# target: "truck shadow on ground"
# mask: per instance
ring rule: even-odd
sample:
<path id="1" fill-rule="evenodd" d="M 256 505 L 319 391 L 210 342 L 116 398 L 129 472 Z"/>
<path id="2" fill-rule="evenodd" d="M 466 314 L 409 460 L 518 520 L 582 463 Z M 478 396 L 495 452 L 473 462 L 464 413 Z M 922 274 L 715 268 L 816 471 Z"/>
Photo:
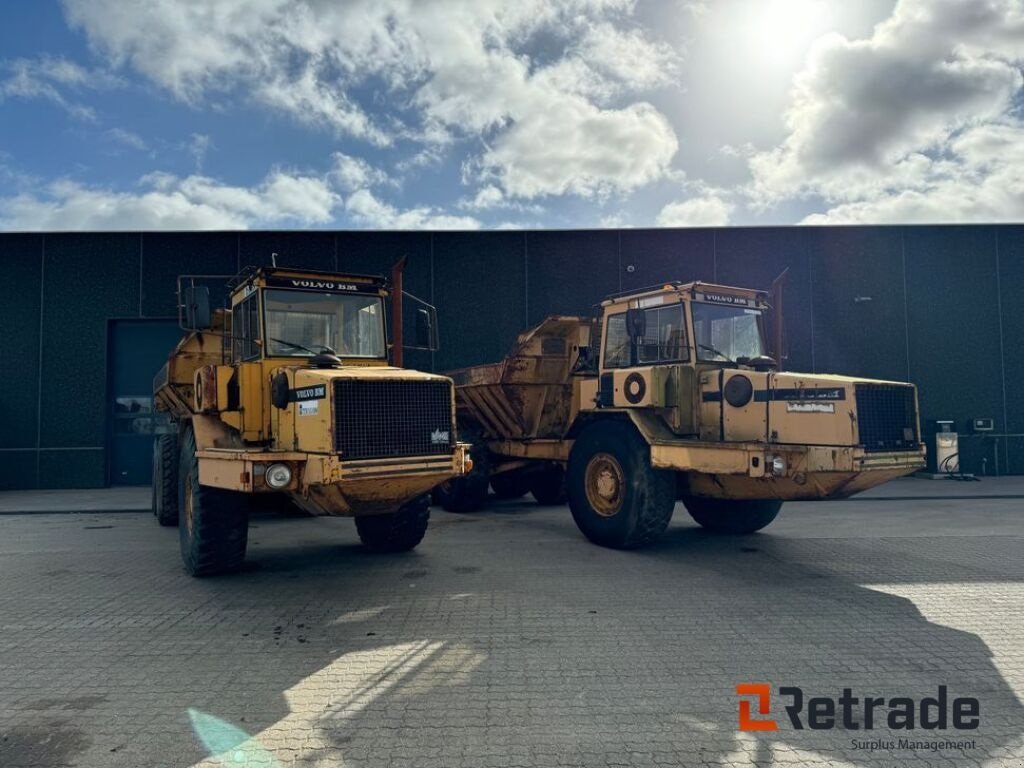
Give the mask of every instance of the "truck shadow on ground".
<path id="1" fill-rule="evenodd" d="M 311 753 L 343 757 L 351 765 L 416 765 L 459 757 L 469 766 L 504 762 L 590 765 L 661 757 L 680 764 L 748 762 L 767 765 L 790 752 L 808 760 L 913 762 L 943 756 L 965 765 L 1023 749 L 1019 729 L 1024 709 L 994 660 L 988 641 L 1002 634 L 1001 619 L 982 608 L 969 611 L 970 591 L 997 582 L 1019 582 L 1024 574 L 1013 564 L 1012 543 L 985 540 L 797 539 L 771 534 L 719 538 L 687 524 L 673 527 L 660 544 L 646 551 L 625 553 L 589 548 L 564 517 L 533 512 L 518 522 L 532 530 L 551 529 L 570 551 L 563 565 L 552 565 L 545 550 L 521 545 L 513 535 L 504 552 L 499 541 L 470 558 L 483 566 L 460 566 L 456 547 L 440 555 L 428 549 L 383 562 L 351 546 L 302 548 L 300 557 L 268 552 L 259 562 L 265 573 L 296 572 L 304 579 L 336 580 L 338 558 L 370 580 L 393 581 L 406 595 L 392 593 L 385 611 L 356 607 L 343 652 L 287 691 L 288 713 L 263 727 L 319 734 L 320 746 Z M 839 696 L 847 686 L 858 696 L 934 696 L 941 684 L 954 696 L 973 696 L 981 701 L 981 727 L 974 731 L 792 730 L 779 710 L 772 710 L 781 728 L 769 734 L 738 733 L 735 685 L 744 681 L 801 687 L 807 694 Z M 917 740 L 944 738 L 975 743 L 965 751 L 870 753 L 853 749 L 852 739 L 895 739 L 902 736 Z M 332 709 L 296 711 L 307 690 L 335 690 Z M 510 530 L 503 515 L 482 521 L 489 530 Z M 957 603 L 943 608 L 944 594 Z M 417 620 L 392 621 L 397 614 Z"/>

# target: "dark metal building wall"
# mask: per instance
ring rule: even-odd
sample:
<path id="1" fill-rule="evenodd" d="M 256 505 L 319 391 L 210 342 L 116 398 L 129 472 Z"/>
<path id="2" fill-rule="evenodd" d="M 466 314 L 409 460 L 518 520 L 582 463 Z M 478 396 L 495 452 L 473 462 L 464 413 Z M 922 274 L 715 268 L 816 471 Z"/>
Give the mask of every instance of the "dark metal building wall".
<path id="1" fill-rule="evenodd" d="M 438 371 L 500 358 L 520 330 L 551 313 L 585 314 L 608 293 L 667 281 L 701 279 L 764 288 L 788 266 L 786 315 L 789 368 L 912 380 L 920 386 L 923 418 L 954 418 L 960 426 L 977 415 L 995 418 L 997 431 L 1018 436 L 999 440 L 999 469 L 1024 474 L 1024 401 L 1013 396 L 1024 375 L 1024 324 L 1013 300 L 1024 293 L 1024 225 L 1005 226 L 793 227 L 656 230 L 649 229 L 511 232 L 283 232 L 0 234 L 0 317 L 0 367 L 6 376 L 0 408 L 0 488 L 100 486 L 106 480 L 106 333 L 109 319 L 174 315 L 176 275 L 183 273 L 228 274 L 249 263 L 269 263 L 272 252 L 280 265 L 385 273 L 400 256 L 407 255 L 406 290 L 438 306 L 443 349 L 436 353 L 409 353 L 406 364 Z M 984 454 L 992 471 L 995 445 L 987 438 L 965 438 L 965 458 L 975 462 Z"/>

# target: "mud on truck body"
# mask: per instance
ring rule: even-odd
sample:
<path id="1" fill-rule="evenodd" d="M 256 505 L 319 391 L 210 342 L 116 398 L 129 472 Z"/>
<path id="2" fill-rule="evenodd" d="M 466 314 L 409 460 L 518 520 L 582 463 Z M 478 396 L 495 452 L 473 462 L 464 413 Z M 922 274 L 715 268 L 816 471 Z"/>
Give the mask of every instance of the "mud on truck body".
<path id="1" fill-rule="evenodd" d="M 466 447 L 456 441 L 453 385 L 449 378 L 402 368 L 401 270 L 398 266 L 390 284 L 381 277 L 274 268 L 247 269 L 230 282 L 228 307 L 210 311 L 209 287 L 197 284 L 195 275 L 178 278 L 181 325 L 189 332 L 172 352 L 154 382 L 156 407 L 171 414 L 177 430 L 156 440 L 153 463 L 153 510 L 161 525 L 179 525 L 181 553 L 187 571 L 198 576 L 237 569 L 245 556 L 249 509 L 261 499 L 289 501 L 312 515 L 352 516 L 363 544 L 377 551 L 403 551 L 415 547 L 423 537 L 429 520 L 429 493 L 434 486 L 469 470 Z M 433 308 L 423 304 L 416 312 L 417 346 L 437 347 Z M 392 343 L 388 344 L 384 310 L 391 295 Z"/>
<path id="2" fill-rule="evenodd" d="M 541 504 L 567 500 L 578 528 L 594 543 L 617 548 L 634 548 L 654 542 L 665 531 L 679 499 L 700 526 L 723 533 L 751 533 L 771 523 L 785 500 L 841 499 L 924 467 L 924 447 L 921 442 L 916 388 L 908 383 L 782 371 L 766 351 L 767 292 L 695 282 L 671 284 L 605 299 L 597 317 L 553 316 L 521 334 L 510 354 L 501 362 L 449 372 L 456 384 L 458 416 L 464 439 L 473 441 L 474 471 L 437 487 L 433 498 L 451 511 L 471 511 L 486 502 L 489 483 L 499 497 L 517 497 L 531 491 Z"/>

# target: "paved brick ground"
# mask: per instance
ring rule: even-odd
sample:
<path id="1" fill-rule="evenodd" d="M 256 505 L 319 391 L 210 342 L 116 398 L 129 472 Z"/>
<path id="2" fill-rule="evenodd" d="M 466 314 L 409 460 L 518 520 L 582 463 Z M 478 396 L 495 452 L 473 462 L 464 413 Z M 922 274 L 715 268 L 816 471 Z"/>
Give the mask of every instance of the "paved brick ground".
<path id="1" fill-rule="evenodd" d="M 943 500 L 884 500 L 788 505 L 778 522 L 761 535 L 719 538 L 703 535 L 681 508 L 663 543 L 643 552 L 621 553 L 590 546 L 577 534 L 566 509 L 507 503 L 477 516 L 437 513 L 423 546 L 407 556 L 372 556 L 359 549 L 349 520 L 260 518 L 254 522 L 249 569 L 233 577 L 202 581 L 187 578 L 179 567 L 176 534 L 138 513 L 0 517 L 0 766 L 164 766 L 213 765 L 475 767 L 714 765 L 1024 765 L 1024 549 L 1021 499 Z M 837 694 L 846 686 L 858 694 L 928 696 L 940 685 L 981 700 L 982 728 L 946 737 L 975 739 L 973 750 L 853 749 L 865 732 L 791 729 L 756 734 L 736 732 L 738 681 L 801 686 L 808 695 Z M 883 728 L 869 737 L 888 741 L 899 735 Z M 915 730 L 913 739 L 934 738 L 934 732 Z"/>

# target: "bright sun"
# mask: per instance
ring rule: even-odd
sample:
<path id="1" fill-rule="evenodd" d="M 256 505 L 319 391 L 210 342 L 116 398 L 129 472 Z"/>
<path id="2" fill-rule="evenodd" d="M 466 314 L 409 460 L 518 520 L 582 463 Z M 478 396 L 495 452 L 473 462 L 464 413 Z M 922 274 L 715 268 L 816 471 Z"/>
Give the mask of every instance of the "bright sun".
<path id="1" fill-rule="evenodd" d="M 832 17 L 828 3 L 821 0 L 755 0 L 742 5 L 743 20 L 740 25 L 744 32 L 743 37 L 754 49 L 745 53 L 765 63 L 790 64 L 795 59 L 802 59 L 812 41 L 828 30 Z"/>

